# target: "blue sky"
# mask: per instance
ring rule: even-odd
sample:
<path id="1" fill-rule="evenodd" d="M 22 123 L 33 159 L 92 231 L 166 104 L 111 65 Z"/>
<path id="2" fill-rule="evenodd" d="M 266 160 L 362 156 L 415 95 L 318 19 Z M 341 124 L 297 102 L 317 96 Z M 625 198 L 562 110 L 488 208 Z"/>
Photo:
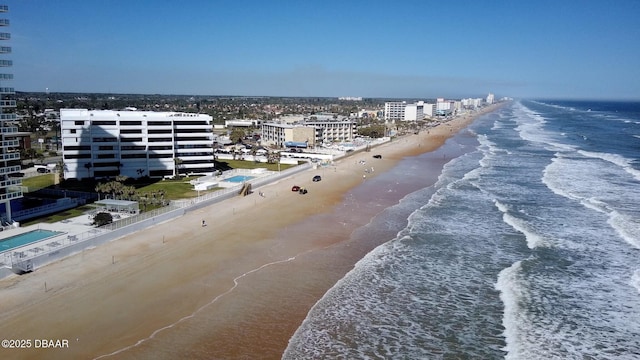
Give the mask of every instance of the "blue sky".
<path id="1" fill-rule="evenodd" d="M 180 2 L 159 0 L 8 0 L 10 27 L 14 79 L 10 84 L 19 91 L 89 92 L 165 94 L 271 96 L 352 96 L 393 98 L 482 97 L 491 92 L 501 97 L 640 100 L 640 0 L 564 1 L 430 1 L 325 0 L 321 1 L 184 0 Z"/>

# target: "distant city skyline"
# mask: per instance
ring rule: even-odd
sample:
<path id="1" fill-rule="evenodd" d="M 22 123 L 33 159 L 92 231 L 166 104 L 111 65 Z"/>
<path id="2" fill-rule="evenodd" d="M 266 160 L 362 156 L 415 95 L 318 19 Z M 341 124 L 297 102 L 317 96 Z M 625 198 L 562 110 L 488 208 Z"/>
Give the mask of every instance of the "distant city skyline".
<path id="1" fill-rule="evenodd" d="M 292 1 L 266 2 L 253 0 L 227 1 L 194 0 L 181 3 L 148 0 L 99 2 L 75 0 L 56 2 L 41 0 L 6 1 L 9 13 L 14 80 L 12 84 L 17 91 L 144 94 L 395 98 L 450 98 L 483 97 L 492 92 L 496 97 L 640 100 L 640 47 L 636 45 L 640 36 L 640 2 L 632 0 L 606 1 L 546 1 L 524 2 L 500 0 L 488 2 L 458 1 L 332 1 L 314 2 Z"/>

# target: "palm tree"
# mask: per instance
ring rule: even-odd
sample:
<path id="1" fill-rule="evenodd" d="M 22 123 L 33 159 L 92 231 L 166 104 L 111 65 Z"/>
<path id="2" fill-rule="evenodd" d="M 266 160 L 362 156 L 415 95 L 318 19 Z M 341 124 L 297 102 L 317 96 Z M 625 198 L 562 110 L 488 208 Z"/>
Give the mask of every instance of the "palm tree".
<path id="1" fill-rule="evenodd" d="M 179 172 L 179 168 L 183 161 L 181 158 L 174 158 L 174 177 L 178 177 L 180 176 Z"/>
<path id="2" fill-rule="evenodd" d="M 59 175 L 59 181 L 62 182 L 65 180 L 65 172 L 69 170 L 68 169 L 65 164 L 63 159 L 61 159 L 56 165 L 55 170 Z"/>

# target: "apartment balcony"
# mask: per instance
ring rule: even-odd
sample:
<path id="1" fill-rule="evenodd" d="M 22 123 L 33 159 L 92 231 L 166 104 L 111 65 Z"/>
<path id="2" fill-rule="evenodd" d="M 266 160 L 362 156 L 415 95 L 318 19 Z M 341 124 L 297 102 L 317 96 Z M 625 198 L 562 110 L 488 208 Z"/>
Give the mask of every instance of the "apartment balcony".
<path id="1" fill-rule="evenodd" d="M 0 114 L 0 120 L 3 121 L 13 121 L 17 120 L 17 115 L 15 114 Z"/>
<path id="2" fill-rule="evenodd" d="M 19 132 L 17 127 L 10 126 L 12 127 L 1 127 L 1 133 L 4 134 L 10 134 Z"/>
<path id="3" fill-rule="evenodd" d="M 0 203 L 5 203 L 9 201 L 10 200 L 19 198 L 23 197 L 23 192 L 20 188 L 20 190 L 10 190 L 12 191 L 7 190 L 8 192 L 0 195 Z"/>
<path id="4" fill-rule="evenodd" d="M 179 154 L 198 153 L 196 154 L 205 153 L 213 153 L 213 149 L 210 147 L 204 147 L 198 148 L 193 147 L 189 148 L 176 148 L 175 152 Z"/>
<path id="5" fill-rule="evenodd" d="M 150 140 L 153 139 L 161 138 L 165 138 L 169 139 L 170 137 L 172 140 L 173 136 L 173 133 L 149 133 L 148 131 L 147 136 Z"/>
<path id="6" fill-rule="evenodd" d="M 0 188 L 4 189 L 10 187 L 21 187 L 22 185 L 22 179 L 20 178 L 8 178 L 8 180 L 0 181 Z"/>
<path id="7" fill-rule="evenodd" d="M 12 52 L 12 48 L 7 46 L 0 46 L 0 54 L 8 54 Z"/>
<path id="8" fill-rule="evenodd" d="M 20 160 L 20 153 L 18 152 L 8 152 L 10 153 L 6 153 L 2 154 L 1 159 L 3 161 Z"/>
<path id="9" fill-rule="evenodd" d="M 14 173 L 20 172 L 21 168 L 21 166 L 17 165 L 18 166 L 14 166 L 0 167 L 0 175 L 4 175 Z"/>
<path id="10" fill-rule="evenodd" d="M 11 38 L 11 34 L 9 33 L 0 33 L 0 40 L 10 40 Z"/>
<path id="11" fill-rule="evenodd" d="M 155 154 L 173 154 L 174 152 L 174 150 L 172 149 L 151 149 L 147 152 Z"/>
<path id="12" fill-rule="evenodd" d="M 177 130 L 200 130 L 204 132 L 212 132 L 214 127 L 210 126 L 204 127 L 203 124 L 198 125 L 194 124 L 188 124 L 190 125 L 177 123 L 173 127 Z"/>
<path id="13" fill-rule="evenodd" d="M 0 94 L 15 94 L 15 89 L 12 87 L 0 87 Z"/>
<path id="14" fill-rule="evenodd" d="M 214 167 L 213 160 L 210 162 L 205 162 L 193 164 L 181 164 L 180 167 L 181 173 L 186 169 L 203 168 L 201 167 L 209 166 L 212 168 Z"/>
<path id="15" fill-rule="evenodd" d="M 207 145 L 211 146 L 213 145 L 213 141 L 209 140 L 185 140 L 177 139 L 176 142 L 176 147 L 180 147 L 178 145 L 186 144 L 195 145 Z"/>
<path id="16" fill-rule="evenodd" d="M 7 108 L 15 108 L 17 105 L 15 100 L 0 100 L 0 107 Z"/>
<path id="17" fill-rule="evenodd" d="M 0 148 L 11 148 L 18 147 L 20 146 L 19 141 L 20 140 L 6 140 L 0 142 Z"/>
<path id="18" fill-rule="evenodd" d="M 0 67 L 11 67 L 13 65 L 13 61 L 11 60 L 0 60 Z"/>

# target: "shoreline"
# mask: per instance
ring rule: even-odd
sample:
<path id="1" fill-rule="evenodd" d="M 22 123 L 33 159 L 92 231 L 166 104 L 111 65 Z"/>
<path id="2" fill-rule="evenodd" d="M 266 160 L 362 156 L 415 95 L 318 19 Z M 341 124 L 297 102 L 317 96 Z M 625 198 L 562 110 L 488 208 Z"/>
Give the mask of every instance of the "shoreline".
<path id="1" fill-rule="evenodd" d="M 379 210 L 346 208 L 339 219 L 334 218 L 337 208 L 346 204 L 345 195 L 363 182 L 391 169 L 403 158 L 437 150 L 450 137 L 470 124 L 477 117 L 496 110 L 501 103 L 470 116 L 460 117 L 416 135 L 411 135 L 337 161 L 336 167 L 303 172 L 260 188 L 265 198 L 256 195 L 231 199 L 191 212 L 180 218 L 166 222 L 40 268 L 34 273 L 0 280 L 0 331 L 16 339 L 68 339 L 69 349 L 25 349 L 1 350 L 9 356 L 60 358 L 125 358 L 140 357 L 173 358 L 177 356 L 201 358 L 246 358 L 259 354 L 267 358 L 280 358 L 291 337 L 313 305 L 368 252 L 367 247 L 349 250 L 351 233 L 367 223 Z M 357 164 L 360 159 L 376 167 L 363 181 L 363 168 Z M 306 196 L 290 192 L 292 185 L 304 186 L 310 190 Z M 311 181 L 312 175 L 322 175 L 322 181 L 317 183 Z M 372 159 L 371 155 L 381 153 L 383 159 Z M 206 219 L 207 227 L 199 225 Z"/>

